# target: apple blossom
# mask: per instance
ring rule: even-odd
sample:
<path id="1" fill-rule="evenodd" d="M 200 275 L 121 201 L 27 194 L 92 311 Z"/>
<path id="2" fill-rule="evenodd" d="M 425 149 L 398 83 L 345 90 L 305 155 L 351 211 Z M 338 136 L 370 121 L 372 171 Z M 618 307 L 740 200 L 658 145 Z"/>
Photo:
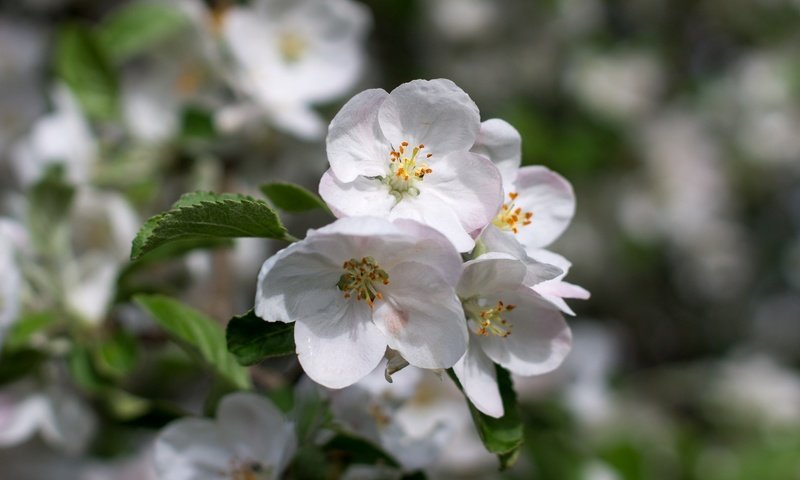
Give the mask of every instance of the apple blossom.
<path id="1" fill-rule="evenodd" d="M 454 290 L 462 267 L 461 258 L 447 239 L 431 228 L 409 220 L 390 221 L 375 217 L 350 217 L 340 219 L 321 229 L 309 231 L 306 239 L 281 251 L 265 262 L 259 275 L 255 304 L 255 314 L 268 321 L 296 322 L 294 333 L 299 361 L 308 375 L 318 383 L 331 388 L 340 388 L 353 384 L 373 370 L 383 357 L 387 346 L 398 351 L 410 364 L 423 368 L 449 368 L 462 356 L 466 348 L 467 334 L 462 309 Z"/>
<path id="2" fill-rule="evenodd" d="M 355 96 L 342 108 L 331 123 L 327 140 L 327 151 L 331 168 L 322 176 L 319 193 L 337 216 L 375 215 L 391 219 L 404 218 L 416 220 L 439 230 L 462 252 L 471 250 L 475 244 L 471 233 L 479 231 L 492 221 L 501 204 L 502 187 L 497 169 L 483 156 L 467 151 L 475 142 L 480 126 L 478 108 L 466 93 L 448 79 L 417 80 L 401 85 L 389 93 L 381 89 L 367 90 Z"/>
<path id="3" fill-rule="evenodd" d="M 333 100 L 351 88 L 360 76 L 364 64 L 363 38 L 370 23 L 369 13 L 364 6 L 350 0 L 258 0 L 251 7 L 241 6 L 232 7 L 220 14 L 222 39 L 234 62 L 232 70 L 228 76 L 231 85 L 239 92 L 252 100 L 277 127 L 303 138 L 311 139 L 319 137 L 324 133 L 324 125 L 311 107 L 312 104 Z M 251 110 L 251 101 L 242 103 L 241 108 Z"/>
<path id="4" fill-rule="evenodd" d="M 496 377 L 494 362 L 517 374 L 530 376 L 546 373 L 558 367 L 569 352 L 571 343 L 570 331 L 559 311 L 531 289 L 523 285 L 527 270 L 526 264 L 510 255 L 498 253 L 488 253 L 466 263 L 457 291 L 462 301 L 471 333 L 466 353 L 453 368 L 465 393 L 479 410 L 491 416 L 500 417 L 504 412 Z"/>
<path id="5" fill-rule="evenodd" d="M 21 184 L 27 186 L 39 180 L 49 165 L 58 164 L 64 165 L 67 179 L 72 183 L 81 184 L 88 182 L 97 154 L 97 147 L 88 123 L 75 99 L 67 87 L 63 85 L 56 85 L 51 95 L 56 109 L 36 122 L 28 136 L 12 147 L 11 156 L 11 163 Z"/>
<path id="6" fill-rule="evenodd" d="M 14 323 L 18 317 L 20 309 L 20 298 L 22 283 L 22 276 L 15 259 L 15 250 L 11 239 L 6 237 L 2 229 L 0 229 L 0 272 L 2 272 L 3 279 L 0 283 L 0 347 L 2 347 L 3 340 L 7 331 Z"/>
<path id="7" fill-rule="evenodd" d="M 564 257 L 544 249 L 561 235 L 571 221 L 575 208 L 575 200 L 572 188 L 568 181 L 545 167 L 539 166 L 521 167 L 521 137 L 514 127 L 502 120 L 492 118 L 482 123 L 478 139 L 471 150 L 485 156 L 494 162 L 501 174 L 506 201 L 492 222 L 482 233 L 480 238 L 486 251 L 510 254 L 527 264 L 529 271 L 524 284 L 531 287 L 566 313 L 575 315 L 563 298 L 589 298 L 589 292 L 578 286 L 563 281 L 571 264 Z"/>
<path id="8" fill-rule="evenodd" d="M 53 384 L 43 390 L 30 381 L 24 380 L 0 390 L 0 447 L 7 447 L 20 444 L 28 440 L 38 432 L 47 443 L 68 453 L 79 453 L 86 447 L 93 434 L 96 422 L 91 410 L 75 395 Z"/>
<path id="9" fill-rule="evenodd" d="M 297 449 L 297 442 L 293 424 L 287 420 L 279 410 L 265 398 L 251 393 L 234 393 L 223 398 L 218 406 L 216 419 L 186 418 L 175 421 L 166 427 L 157 438 L 154 448 L 155 465 L 160 478 L 167 480 L 209 480 L 222 478 L 264 480 L 278 479 Z"/>

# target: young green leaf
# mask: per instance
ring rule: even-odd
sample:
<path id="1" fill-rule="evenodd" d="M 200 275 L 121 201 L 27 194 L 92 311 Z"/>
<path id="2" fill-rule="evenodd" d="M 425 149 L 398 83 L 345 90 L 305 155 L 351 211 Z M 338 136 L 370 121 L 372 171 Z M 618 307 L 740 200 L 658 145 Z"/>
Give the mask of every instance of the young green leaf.
<path id="1" fill-rule="evenodd" d="M 105 19 L 99 28 L 98 34 L 111 59 L 117 62 L 122 62 L 153 47 L 189 26 L 188 19 L 176 8 L 165 2 L 133 2 L 125 5 L 115 11 Z"/>
<path id="2" fill-rule="evenodd" d="M 256 316 L 254 312 L 251 310 L 243 315 L 235 317 L 229 321 L 226 332 L 227 347 L 241 365 L 250 365 L 258 363 L 267 358 L 278 356 L 290 355 L 295 353 L 294 331 L 294 323 L 268 322 Z"/>
<path id="3" fill-rule="evenodd" d="M 315 194 L 298 185 L 290 183 L 271 183 L 260 186 L 260 189 L 269 200 L 278 208 L 286 212 L 297 213 L 317 209 L 329 210 L 322 199 Z"/>
<path id="4" fill-rule="evenodd" d="M 216 194 L 208 192 L 193 192 L 181 197 L 170 210 L 149 219 L 142 227 L 133 241 L 131 255 L 131 260 L 136 260 L 146 253 L 160 246 L 180 240 L 193 240 L 247 237 L 256 237 L 280 239 L 289 239 L 288 234 L 275 213 L 265 202 L 248 196 L 236 194 Z"/>
<path id="5" fill-rule="evenodd" d="M 215 370 L 218 375 L 227 380 L 233 385 L 242 389 L 250 388 L 250 381 L 246 369 L 238 364 L 233 356 L 227 351 L 224 338 L 225 334 L 222 327 L 212 319 L 199 312 L 184 305 L 177 301 L 161 295 L 140 295 L 135 297 L 135 301 L 151 314 L 154 320 L 185 348 L 191 353 L 196 353 Z"/>
<path id="6" fill-rule="evenodd" d="M 16 350 L 25 347 L 34 335 L 52 325 L 57 321 L 58 317 L 53 311 L 40 311 L 38 312 L 32 312 L 22 315 L 10 329 L 6 339 L 6 347 L 12 350 Z"/>
<path id="7" fill-rule="evenodd" d="M 69 24 L 62 28 L 58 35 L 55 56 L 55 67 L 58 74 L 69 87 L 74 94 L 86 113 L 90 116 L 105 120 L 115 117 L 118 112 L 118 101 L 119 83 L 114 71 L 111 67 L 104 51 L 91 31 L 82 25 Z"/>
<path id="8" fill-rule="evenodd" d="M 66 223 L 76 189 L 64 179 L 64 165 L 57 164 L 46 168 L 42 178 L 31 187 L 28 194 L 29 205 L 26 220 L 28 229 L 35 247 L 41 252 L 51 252 L 61 236 L 57 233 Z"/>
<path id="9" fill-rule="evenodd" d="M 515 463 L 524 439 L 523 425 L 518 408 L 516 394 L 513 389 L 513 384 L 509 372 L 500 366 L 496 365 L 497 379 L 505 414 L 500 418 L 494 418 L 482 413 L 467 399 L 469 407 L 475 426 L 484 445 L 488 451 L 496 454 L 500 462 L 500 469 L 506 469 Z M 448 374 L 461 390 L 461 385 L 452 369 L 448 369 Z"/>

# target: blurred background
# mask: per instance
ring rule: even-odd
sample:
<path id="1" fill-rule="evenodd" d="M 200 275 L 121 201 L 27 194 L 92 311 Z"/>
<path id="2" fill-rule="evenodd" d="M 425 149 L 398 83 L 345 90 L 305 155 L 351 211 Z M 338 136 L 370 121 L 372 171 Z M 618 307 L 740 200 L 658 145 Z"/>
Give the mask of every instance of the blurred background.
<path id="1" fill-rule="evenodd" d="M 359 2 L 364 24 L 353 26 L 358 55 L 341 59 L 354 72 L 339 91 L 308 97 L 323 129 L 344 101 L 365 88 L 391 88 L 415 78 L 450 78 L 477 102 L 483 119 L 502 117 L 522 133 L 523 164 L 542 164 L 564 175 L 574 186 L 579 206 L 571 227 L 551 248 L 573 261 L 569 280 L 592 291 L 591 300 L 571 302 L 575 345 L 567 364 L 550 375 L 515 380 L 527 428 L 524 452 L 513 470 L 499 474 L 491 456 L 455 459 L 432 468 L 435 478 L 594 479 L 800 479 L 800 34 L 800 0 L 367 0 Z M 99 233 L 71 218 L 70 255 L 83 260 L 111 230 L 138 229 L 144 219 L 167 208 L 182 192 L 199 189 L 257 194 L 259 184 L 291 180 L 314 191 L 327 164 L 323 137 L 314 134 L 314 121 L 249 112 L 254 94 L 218 65 L 213 22 L 196 19 L 200 8 L 212 20 L 238 2 L 174 2 L 174 17 L 160 13 L 140 24 L 116 14 L 130 1 L 26 0 L 0 4 L 0 216 L 21 219 L 38 196 L 30 166 L 49 156 L 75 157 L 67 176 L 92 196 L 69 214 L 87 216 Z M 132 365 L 113 365 L 104 373 L 130 394 L 149 399 L 171 395 L 195 410 L 208 388 L 129 301 L 135 292 L 162 290 L 220 319 L 251 309 L 257 268 L 279 245 L 248 240 L 233 247 L 197 252 L 153 265 L 127 265 L 125 241 L 119 256 L 102 246 L 112 271 L 84 261 L 57 267 L 93 284 L 69 298 L 104 298 L 74 337 L 104 339 L 124 331 L 144 346 Z M 62 473 L 86 462 L 107 466 L 164 421 L 153 408 L 132 428 L 106 403 L 120 406 L 79 373 L 73 349 L 66 363 L 36 374 L 47 386 L 71 372 L 69 389 L 95 407 L 97 433 L 83 457 L 64 455 L 38 440 L 0 450 L 0 479 L 41 478 L 26 470 L 35 457 Z M 47 278 L 24 296 L 23 310 L 38 311 L 63 306 L 63 295 L 48 297 Z M 24 363 L 27 350 L 4 349 L 0 367 L 3 386 L 20 377 L 7 371 Z M 286 221 L 296 235 L 329 220 L 322 213 L 290 215 Z M 52 236 L 29 226 L 27 244 Z M 133 216 L 131 228 L 98 218 Z M 48 332 L 48 351 L 58 348 L 59 329 Z M 144 42 L 121 29 L 127 20 L 138 29 Z M 126 204 L 108 214 L 111 192 Z M 88 478 L 141 478 L 116 473 Z M 280 363 L 263 373 L 286 372 Z M 149 345 L 167 353 L 150 356 Z"/>

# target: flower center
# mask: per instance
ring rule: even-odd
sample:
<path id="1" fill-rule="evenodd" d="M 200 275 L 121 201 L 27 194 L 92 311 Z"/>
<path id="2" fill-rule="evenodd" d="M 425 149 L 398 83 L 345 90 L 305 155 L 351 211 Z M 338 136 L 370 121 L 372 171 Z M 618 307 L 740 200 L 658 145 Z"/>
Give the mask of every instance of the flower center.
<path id="1" fill-rule="evenodd" d="M 308 45 L 306 41 L 300 36 L 291 32 L 285 32 L 280 36 L 278 44 L 282 58 L 286 63 L 291 64 L 295 63 L 300 60 L 300 59 L 307 49 Z"/>
<path id="2" fill-rule="evenodd" d="M 531 224 L 533 212 L 527 211 L 523 211 L 521 207 L 517 207 L 514 202 L 519 195 L 515 192 L 509 192 L 509 202 L 503 204 L 501 209 L 493 221 L 494 225 L 502 230 L 511 231 L 516 234 L 519 233 L 519 228 Z"/>
<path id="3" fill-rule="evenodd" d="M 393 148 L 390 153 L 389 174 L 382 180 L 389 186 L 391 194 L 400 199 L 403 194 L 409 193 L 413 195 L 418 195 L 419 191 L 415 184 L 423 180 L 426 175 L 432 173 L 432 169 L 421 159 L 422 152 L 425 148 L 425 145 L 421 144 L 410 149 L 408 141 L 403 141 L 396 150 Z M 432 153 L 426 153 L 423 158 L 427 159 L 432 157 Z"/>
<path id="4" fill-rule="evenodd" d="M 495 335 L 493 336 L 507 337 L 511 334 L 512 326 L 507 320 L 502 317 L 503 313 L 511 311 L 515 308 L 515 305 L 506 305 L 500 300 L 493 306 L 488 308 L 476 299 L 471 299 L 464 302 L 464 309 L 468 318 L 468 322 L 473 328 L 474 333 L 484 336 Z"/>
<path id="5" fill-rule="evenodd" d="M 255 461 L 244 461 L 237 459 L 232 459 L 229 474 L 230 475 L 229 480 L 266 480 L 272 478 L 272 468 Z"/>
<path id="6" fill-rule="evenodd" d="M 376 289 L 375 284 L 379 282 L 385 285 L 389 285 L 389 275 L 383 270 L 382 270 L 373 257 L 364 257 L 360 260 L 353 258 L 343 263 L 344 274 L 342 274 L 337 283 L 337 287 L 344 292 L 344 298 L 355 297 L 357 301 L 364 300 L 371 308 L 376 299 L 381 300 L 383 295 Z"/>

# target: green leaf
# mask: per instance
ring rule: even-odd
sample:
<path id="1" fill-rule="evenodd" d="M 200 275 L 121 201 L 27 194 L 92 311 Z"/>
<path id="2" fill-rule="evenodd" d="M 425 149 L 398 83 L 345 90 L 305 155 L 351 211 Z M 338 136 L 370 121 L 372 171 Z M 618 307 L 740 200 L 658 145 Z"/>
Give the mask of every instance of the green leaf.
<path id="1" fill-rule="evenodd" d="M 520 415 L 516 395 L 513 389 L 513 384 L 509 372 L 500 366 L 495 364 L 498 384 L 505 414 L 502 418 L 494 418 L 482 413 L 467 399 L 474 424 L 484 445 L 488 451 L 496 454 L 500 462 L 500 469 L 504 470 L 515 463 L 524 439 L 523 425 Z M 448 374 L 461 390 L 461 385 L 452 369 L 448 369 Z"/>
<path id="2" fill-rule="evenodd" d="M 121 62 L 154 47 L 189 26 L 188 19 L 176 8 L 165 2 L 134 2 L 121 7 L 108 16 L 99 27 L 98 35 L 109 56 L 116 62 Z"/>
<path id="3" fill-rule="evenodd" d="M 184 305 L 177 301 L 161 295 L 140 295 L 133 298 L 136 302 L 149 312 L 156 322 L 170 334 L 183 347 L 191 353 L 197 354 L 214 369 L 219 376 L 227 380 L 233 385 L 241 389 L 250 389 L 250 381 L 246 369 L 237 363 L 235 357 L 227 351 L 224 338 L 225 333 L 222 327 L 212 319 L 199 312 Z"/>
<path id="4" fill-rule="evenodd" d="M 241 365 L 252 365 L 258 363 L 267 358 L 278 356 L 290 355 L 295 353 L 294 331 L 294 323 L 268 322 L 256 316 L 252 309 L 251 310 L 243 315 L 235 317 L 229 321 L 226 332 L 227 347 Z"/>
<path id="5" fill-rule="evenodd" d="M 75 189 L 64 180 L 64 166 L 57 164 L 46 169 L 42 178 L 30 188 L 28 193 L 29 207 L 27 211 L 27 225 L 36 248 L 41 252 L 47 252 L 53 250 L 61 235 L 60 227 L 64 226 L 69 211 L 71 207 Z"/>
<path id="6" fill-rule="evenodd" d="M 183 196 L 166 212 L 150 218 L 140 230 L 132 244 L 131 259 L 136 260 L 146 253 L 162 245 L 181 240 L 193 240 L 247 237 L 258 237 L 290 240 L 290 237 L 275 213 L 265 202 L 248 196 L 236 194 L 216 194 L 208 192 L 194 192 Z"/>
<path id="7" fill-rule="evenodd" d="M 129 372 L 136 366 L 137 354 L 137 345 L 135 337 L 124 331 L 119 331 L 99 345 L 95 351 L 95 363 L 101 372 L 116 378 L 122 377 Z"/>
<path id="8" fill-rule="evenodd" d="M 298 185 L 290 183 L 271 183 L 260 186 L 260 189 L 269 200 L 278 208 L 286 212 L 297 213 L 317 209 L 322 209 L 328 211 L 327 206 L 322 199 L 315 194 Z"/>
<path id="9" fill-rule="evenodd" d="M 22 377 L 31 375 L 46 359 L 46 355 L 36 350 L 28 349 L 11 351 L 3 351 L 0 355 L 0 385 L 10 383 Z"/>
<path id="10" fill-rule="evenodd" d="M 75 24 L 68 24 L 61 29 L 58 36 L 55 55 L 55 67 L 58 74 L 70 88 L 85 111 L 90 116 L 105 120 L 114 118 L 118 112 L 118 101 L 119 83 L 114 71 L 111 67 L 104 51 L 91 31 L 86 27 Z"/>
<path id="11" fill-rule="evenodd" d="M 50 311 L 43 311 L 41 312 L 35 312 L 27 313 L 17 320 L 11 328 L 6 339 L 6 346 L 10 349 L 14 350 L 19 349 L 27 345 L 30 339 L 38 332 L 53 324 L 57 319 L 56 314 Z"/>

